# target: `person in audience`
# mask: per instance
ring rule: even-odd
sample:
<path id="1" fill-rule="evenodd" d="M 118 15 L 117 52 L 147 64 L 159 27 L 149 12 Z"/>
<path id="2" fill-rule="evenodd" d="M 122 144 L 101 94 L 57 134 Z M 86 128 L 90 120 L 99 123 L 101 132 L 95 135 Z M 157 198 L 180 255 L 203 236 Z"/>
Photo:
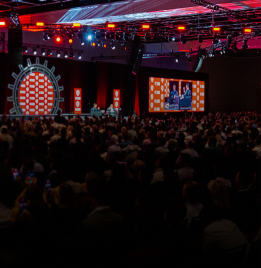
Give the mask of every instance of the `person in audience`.
<path id="1" fill-rule="evenodd" d="M 176 162 L 177 167 L 178 171 L 179 180 L 182 181 L 192 179 L 194 170 L 191 167 L 191 157 L 189 154 L 185 153 L 180 153 L 180 154 Z"/>
<path id="2" fill-rule="evenodd" d="M 192 158 L 199 157 L 198 153 L 197 153 L 194 149 L 196 145 L 195 141 L 191 140 L 189 142 L 188 140 L 186 147 L 188 147 L 180 152 L 182 153 L 186 153 L 190 155 L 191 157 Z"/>

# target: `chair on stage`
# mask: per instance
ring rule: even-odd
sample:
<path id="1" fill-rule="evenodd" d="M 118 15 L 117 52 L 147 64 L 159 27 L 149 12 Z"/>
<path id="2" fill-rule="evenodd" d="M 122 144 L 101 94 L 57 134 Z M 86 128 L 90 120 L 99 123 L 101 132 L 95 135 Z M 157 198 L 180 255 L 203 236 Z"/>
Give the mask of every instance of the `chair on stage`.
<path id="1" fill-rule="evenodd" d="M 108 107 L 107 109 L 108 115 L 114 117 L 118 117 L 118 112 L 117 111 L 113 112 L 112 113 Z"/>
<path id="2" fill-rule="evenodd" d="M 169 103 L 169 107 L 168 110 L 179 110 L 180 101 L 180 97 L 178 96 L 177 95 L 175 99 L 171 99 L 168 97 L 165 98 L 165 104 L 168 103 Z"/>
<path id="3" fill-rule="evenodd" d="M 183 110 L 188 110 L 192 109 L 192 98 L 191 96 L 187 96 L 182 99 L 180 99 L 180 109 Z"/>
<path id="4" fill-rule="evenodd" d="M 102 111 L 100 110 L 94 110 L 94 108 L 91 108 L 91 117 L 96 116 L 97 117 L 102 116 Z"/>

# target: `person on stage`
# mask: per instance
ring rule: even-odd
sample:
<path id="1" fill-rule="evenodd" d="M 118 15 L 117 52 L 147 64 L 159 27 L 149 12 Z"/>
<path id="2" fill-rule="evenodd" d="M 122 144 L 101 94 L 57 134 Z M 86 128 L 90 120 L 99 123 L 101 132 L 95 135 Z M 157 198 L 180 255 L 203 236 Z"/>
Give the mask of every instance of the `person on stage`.
<path id="1" fill-rule="evenodd" d="M 108 109 L 108 111 L 113 113 L 117 113 L 117 112 L 114 108 L 112 103 Z"/>
<path id="2" fill-rule="evenodd" d="M 184 97 L 191 97 L 191 92 L 189 88 L 189 83 L 187 83 L 186 86 L 186 90 L 184 94 L 181 98 L 182 99 L 184 99 Z"/>
<path id="3" fill-rule="evenodd" d="M 170 92 L 168 100 L 169 104 L 172 104 L 174 101 L 177 96 L 178 98 L 178 92 L 176 88 L 176 84 L 173 84 L 173 90 Z"/>
<path id="4" fill-rule="evenodd" d="M 93 111 L 99 111 L 100 109 L 100 107 L 97 108 L 97 104 L 95 102 L 93 106 Z"/>

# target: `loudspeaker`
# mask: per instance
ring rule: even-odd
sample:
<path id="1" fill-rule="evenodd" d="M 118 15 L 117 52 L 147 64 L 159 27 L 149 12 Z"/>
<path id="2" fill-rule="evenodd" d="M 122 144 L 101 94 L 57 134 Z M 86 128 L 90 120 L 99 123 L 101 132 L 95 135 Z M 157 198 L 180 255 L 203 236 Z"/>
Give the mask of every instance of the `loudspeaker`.
<path id="1" fill-rule="evenodd" d="M 129 50 L 127 64 L 130 65 L 134 65 L 135 61 L 136 62 L 138 55 L 140 47 L 140 36 L 136 35 L 135 35 L 130 45 Z"/>
<path id="2" fill-rule="evenodd" d="M 12 65 L 18 65 L 23 63 L 22 44 L 22 29 L 20 28 L 9 28 L 8 31 L 8 51 L 10 63 Z"/>

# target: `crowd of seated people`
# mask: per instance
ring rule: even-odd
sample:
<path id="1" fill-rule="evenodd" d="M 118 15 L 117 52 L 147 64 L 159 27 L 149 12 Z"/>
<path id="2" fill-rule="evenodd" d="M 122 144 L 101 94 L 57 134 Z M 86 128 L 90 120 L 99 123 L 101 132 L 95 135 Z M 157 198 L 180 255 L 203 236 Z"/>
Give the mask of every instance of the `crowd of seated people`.
<path id="1" fill-rule="evenodd" d="M 66 119 L 60 114 L 54 118 L 16 119 L 11 120 L 6 116 L 1 116 L 0 125 L 0 267 L 7 267 L 212 267 L 260 267 L 261 214 L 261 113 L 249 112 L 234 112 L 203 115 L 191 114 L 165 116 L 165 119 L 129 117 L 128 119 L 108 117 L 102 118 L 95 117 L 82 119 L 78 117 Z"/>

